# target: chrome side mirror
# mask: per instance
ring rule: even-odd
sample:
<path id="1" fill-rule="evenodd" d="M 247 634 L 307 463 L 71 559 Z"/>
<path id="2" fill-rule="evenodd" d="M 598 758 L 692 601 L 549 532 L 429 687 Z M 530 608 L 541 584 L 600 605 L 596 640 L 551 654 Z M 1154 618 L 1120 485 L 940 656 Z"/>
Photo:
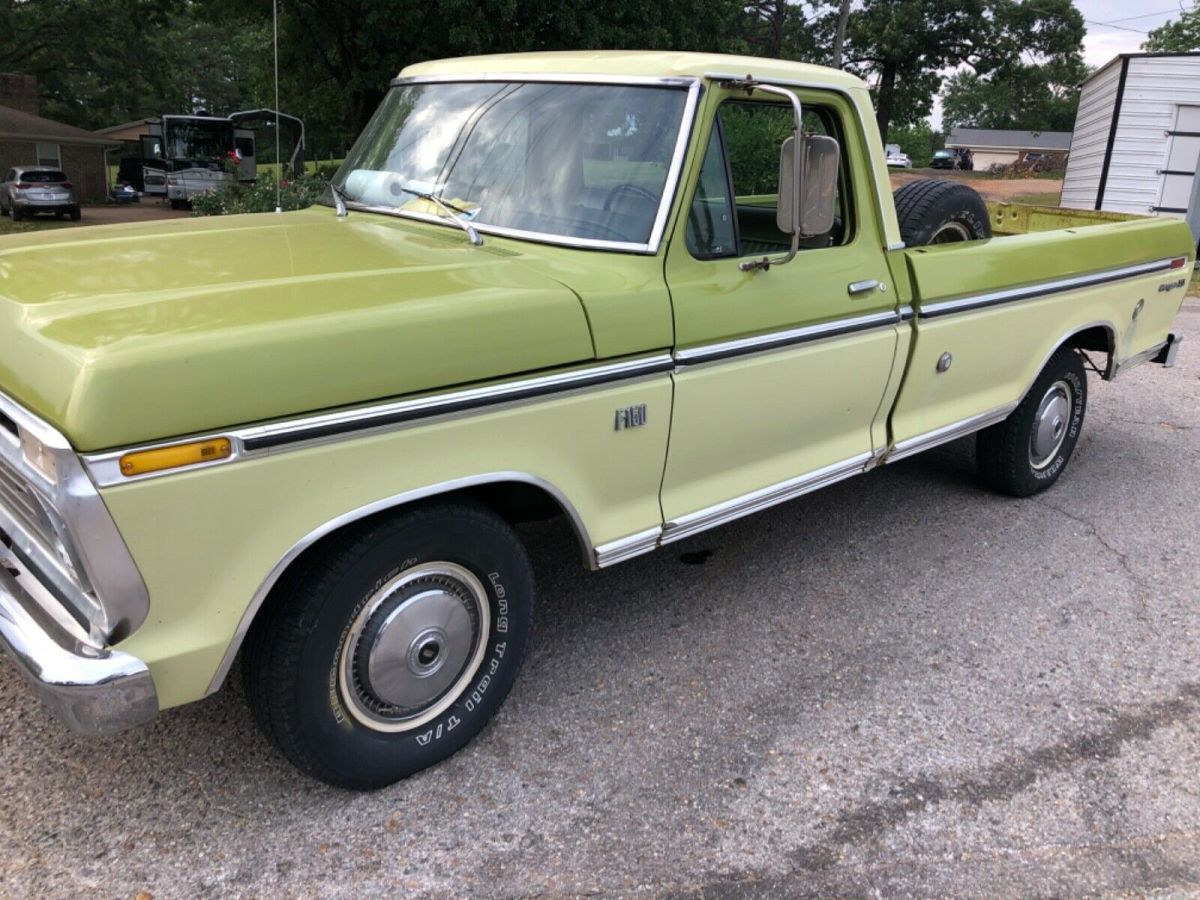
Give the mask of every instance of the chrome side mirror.
<path id="1" fill-rule="evenodd" d="M 803 238 L 825 234 L 833 228 L 837 209 L 837 191 L 840 157 L 840 145 L 834 137 L 820 135 L 807 135 L 802 138 L 802 179 L 800 187 L 800 199 L 799 232 Z"/>
<path id="2" fill-rule="evenodd" d="M 835 138 L 819 135 L 803 135 L 800 139 L 800 155 L 796 160 L 796 137 L 789 137 L 781 146 L 777 227 L 785 234 L 809 237 L 826 233 L 833 227 L 837 206 L 837 186 L 840 158 L 840 146 Z"/>
<path id="3" fill-rule="evenodd" d="M 800 205 L 797 201 L 799 184 L 802 180 L 799 162 L 796 152 L 796 136 L 789 136 L 783 143 L 780 152 L 778 188 L 777 225 L 779 231 L 790 236 L 800 231 Z"/>

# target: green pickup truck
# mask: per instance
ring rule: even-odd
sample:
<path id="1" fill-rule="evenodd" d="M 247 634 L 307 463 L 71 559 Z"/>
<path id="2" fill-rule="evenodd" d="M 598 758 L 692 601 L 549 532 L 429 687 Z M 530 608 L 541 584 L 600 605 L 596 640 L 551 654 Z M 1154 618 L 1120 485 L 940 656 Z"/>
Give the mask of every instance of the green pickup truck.
<path id="1" fill-rule="evenodd" d="M 593 52 L 482 57 L 419 64 L 400 73 L 320 205 L 298 212 L 68 230 L 0 238 L 0 641 L 37 690 L 70 726 L 89 734 L 112 733 L 219 690 L 239 657 L 249 704 L 265 732 L 301 770 L 335 785 L 383 786 L 449 756 L 483 728 L 511 688 L 530 638 L 534 582 L 515 524 L 556 515 L 575 532 L 585 566 L 605 567 L 973 432 L 983 481 L 1014 495 L 1031 495 L 1060 478 L 1080 433 L 1088 397 L 1087 363 L 1108 380 L 1147 360 L 1171 365 L 1181 339 L 1169 332 L 1194 264 L 1195 242 L 1183 222 L 1142 220 L 992 239 L 977 195 L 961 185 L 922 181 L 893 198 L 866 85 L 845 73 L 788 62 L 698 54 Z"/>

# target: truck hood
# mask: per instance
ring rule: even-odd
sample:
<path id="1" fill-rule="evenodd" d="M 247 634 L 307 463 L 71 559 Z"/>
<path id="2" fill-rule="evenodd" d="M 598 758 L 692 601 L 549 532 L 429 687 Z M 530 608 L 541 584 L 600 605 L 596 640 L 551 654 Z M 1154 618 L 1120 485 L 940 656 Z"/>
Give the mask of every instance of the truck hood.
<path id="1" fill-rule="evenodd" d="M 594 358 L 593 343 L 579 297 L 511 243 L 491 239 L 482 247 L 470 246 L 464 234 L 447 228 L 361 212 L 342 218 L 318 206 L 302 212 L 206 218 L 42 232 L 0 239 L 0 388 L 60 429 L 81 450 L 96 450 L 510 375 Z"/>

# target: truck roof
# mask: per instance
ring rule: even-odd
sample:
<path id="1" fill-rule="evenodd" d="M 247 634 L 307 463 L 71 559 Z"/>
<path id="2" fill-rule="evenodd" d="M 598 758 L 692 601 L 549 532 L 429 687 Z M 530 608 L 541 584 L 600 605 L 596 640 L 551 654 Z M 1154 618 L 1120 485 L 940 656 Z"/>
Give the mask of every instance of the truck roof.
<path id="1" fill-rule="evenodd" d="M 848 89 L 867 87 L 862 80 L 845 72 L 817 65 L 758 57 L 720 54 L 660 51 L 597 50 L 593 51 L 562 51 L 483 55 L 437 60 L 410 65 L 401 71 L 400 76 L 459 76 L 541 74 L 564 74 L 654 77 L 700 77 L 714 73 L 743 76 L 749 74 L 760 79 L 815 82 Z"/>

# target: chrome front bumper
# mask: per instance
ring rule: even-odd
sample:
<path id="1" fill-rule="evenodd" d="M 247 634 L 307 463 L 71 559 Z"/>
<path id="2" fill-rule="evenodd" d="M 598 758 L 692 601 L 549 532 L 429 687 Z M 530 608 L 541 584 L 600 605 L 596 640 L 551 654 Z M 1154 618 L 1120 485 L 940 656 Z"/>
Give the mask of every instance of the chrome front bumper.
<path id="1" fill-rule="evenodd" d="M 13 205 L 18 208 L 27 209 L 33 208 L 62 209 L 72 208 L 78 205 L 77 201 L 69 196 L 62 198 L 13 198 Z"/>
<path id="2" fill-rule="evenodd" d="M 78 732 L 91 735 L 113 733 L 151 721 L 159 713 L 156 690 L 148 666 L 133 656 L 88 642 L 62 616 L 61 608 L 56 616 L 52 603 L 41 603 L 36 595 L 43 591 L 31 574 L 0 545 L 0 643 L 38 694 L 69 727 Z"/>

